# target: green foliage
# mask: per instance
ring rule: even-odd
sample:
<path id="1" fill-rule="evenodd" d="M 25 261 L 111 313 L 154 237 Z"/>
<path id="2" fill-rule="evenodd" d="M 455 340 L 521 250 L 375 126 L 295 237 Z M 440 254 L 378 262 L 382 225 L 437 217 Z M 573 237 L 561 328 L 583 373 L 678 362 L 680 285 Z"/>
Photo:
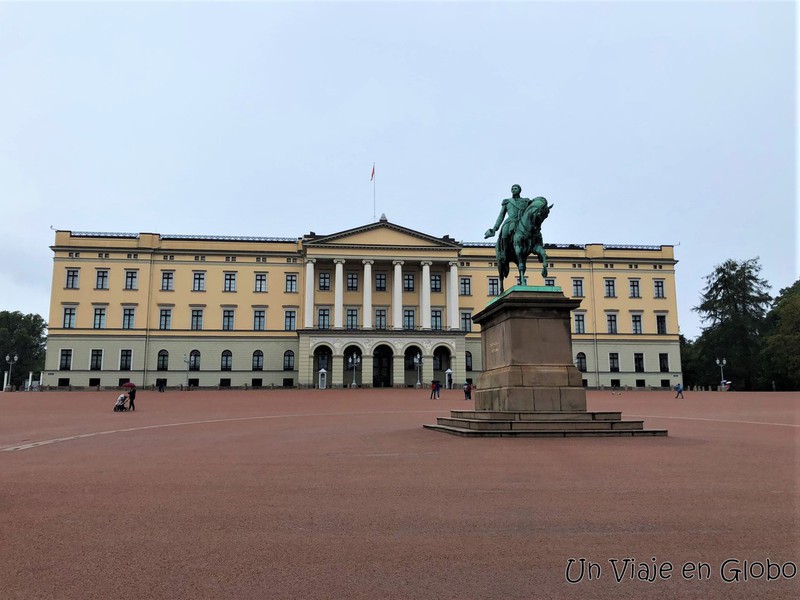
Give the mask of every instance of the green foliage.
<path id="1" fill-rule="evenodd" d="M 768 293 L 769 283 L 759 277 L 761 266 L 756 258 L 740 262 L 730 259 L 715 267 L 714 271 L 706 277 L 707 284 L 701 296 L 701 303 L 693 309 L 700 314 L 703 322 L 709 324 L 695 343 L 698 363 L 696 367 L 701 385 L 710 385 L 709 379 L 719 381 L 720 377 L 716 359 L 726 358 L 725 378 L 733 381 L 737 389 L 762 389 L 766 386 L 763 374 L 761 333 L 764 327 L 766 313 L 772 299 Z"/>
<path id="2" fill-rule="evenodd" d="M 0 357 L 3 372 L 8 371 L 8 365 L 5 360 L 6 355 L 18 355 L 18 361 L 13 365 L 12 374 L 12 385 L 19 386 L 27 377 L 29 371 L 39 372 L 44 368 L 47 327 L 47 323 L 41 316 L 34 314 L 25 315 L 20 312 L 0 311 Z"/>
<path id="3" fill-rule="evenodd" d="M 800 390 L 800 279 L 788 288 L 782 289 L 766 319 L 764 334 L 763 361 L 766 369 L 765 375 L 769 382 L 770 388 L 774 384 L 776 389 L 787 390 Z"/>

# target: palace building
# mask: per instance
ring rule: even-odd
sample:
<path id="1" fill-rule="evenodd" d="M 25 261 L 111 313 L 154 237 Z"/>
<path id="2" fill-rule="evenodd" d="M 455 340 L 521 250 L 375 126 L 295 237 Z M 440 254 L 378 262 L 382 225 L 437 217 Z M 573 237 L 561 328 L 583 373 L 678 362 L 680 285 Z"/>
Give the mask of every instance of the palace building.
<path id="1" fill-rule="evenodd" d="M 333 234 L 308 234 L 298 238 L 170 235 L 153 233 L 56 232 L 46 365 L 42 377 L 43 386 L 114 387 L 130 381 L 140 386 L 326 387 L 359 386 L 389 387 L 476 382 L 482 366 L 480 332 L 471 320 L 500 290 L 493 242 L 465 243 L 395 225 L 382 216 L 380 221 Z M 529 260 L 528 285 L 560 286 L 566 296 L 581 299 L 581 306 L 572 313 L 573 358 L 587 386 L 670 387 L 682 380 L 673 246 L 617 246 L 597 244 L 548 244 L 548 276 L 543 282 L 535 256 Z M 514 265 L 505 285 L 506 290 L 516 282 Z"/>

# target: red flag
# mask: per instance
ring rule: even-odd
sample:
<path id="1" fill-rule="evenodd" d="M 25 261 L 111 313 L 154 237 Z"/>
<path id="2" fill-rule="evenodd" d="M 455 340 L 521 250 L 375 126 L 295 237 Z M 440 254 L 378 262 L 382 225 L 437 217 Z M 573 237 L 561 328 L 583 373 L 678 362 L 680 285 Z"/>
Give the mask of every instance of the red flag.
<path id="1" fill-rule="evenodd" d="M 373 168 L 372 169 L 370 181 L 372 181 L 374 180 L 375 172 L 375 164 L 373 164 Z"/>

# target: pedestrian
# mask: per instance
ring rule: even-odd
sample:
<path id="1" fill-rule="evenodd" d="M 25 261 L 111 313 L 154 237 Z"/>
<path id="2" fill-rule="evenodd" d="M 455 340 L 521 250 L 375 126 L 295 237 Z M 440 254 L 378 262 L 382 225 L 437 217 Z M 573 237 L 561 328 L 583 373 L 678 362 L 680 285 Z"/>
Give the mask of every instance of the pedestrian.
<path id="1" fill-rule="evenodd" d="M 437 382 L 433 381 L 431 383 L 431 388 L 430 399 L 435 399 L 436 395 L 436 383 Z"/>
<path id="2" fill-rule="evenodd" d="M 472 384 L 469 382 L 466 383 L 467 387 L 466 392 L 467 400 L 471 400 Z"/>
<path id="3" fill-rule="evenodd" d="M 158 380 L 158 391 L 161 393 L 165 392 L 164 391 L 164 384 L 163 380 Z"/>
<path id="4" fill-rule="evenodd" d="M 464 399 L 467 400 L 469 399 L 469 395 L 468 388 L 469 384 L 470 383 L 466 382 L 465 383 L 463 386 L 464 395 Z"/>
<path id="5" fill-rule="evenodd" d="M 441 384 L 437 381 L 436 380 L 435 386 L 436 398 L 439 399 L 440 397 Z"/>
<path id="6" fill-rule="evenodd" d="M 135 403 L 134 403 L 136 392 L 136 388 L 131 388 L 128 396 L 129 398 L 129 410 L 134 411 L 135 411 Z"/>
<path id="7" fill-rule="evenodd" d="M 679 396 L 681 399 L 685 399 L 683 394 L 683 390 L 682 386 L 679 382 L 675 387 L 676 394 L 675 398 L 677 399 Z"/>

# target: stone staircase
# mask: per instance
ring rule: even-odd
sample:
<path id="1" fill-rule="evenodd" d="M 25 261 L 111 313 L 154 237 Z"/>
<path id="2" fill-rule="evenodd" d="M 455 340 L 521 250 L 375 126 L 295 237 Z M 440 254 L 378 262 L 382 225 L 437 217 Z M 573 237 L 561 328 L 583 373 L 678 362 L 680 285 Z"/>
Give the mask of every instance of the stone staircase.
<path id="1" fill-rule="evenodd" d="M 620 412 L 553 411 L 549 412 L 542 411 L 530 412 L 453 410 L 450 417 L 439 417 L 436 424 L 423 425 L 427 428 L 456 435 L 475 437 L 618 437 L 641 436 L 667 436 L 667 430 L 655 429 L 644 429 L 642 421 L 622 421 Z"/>

